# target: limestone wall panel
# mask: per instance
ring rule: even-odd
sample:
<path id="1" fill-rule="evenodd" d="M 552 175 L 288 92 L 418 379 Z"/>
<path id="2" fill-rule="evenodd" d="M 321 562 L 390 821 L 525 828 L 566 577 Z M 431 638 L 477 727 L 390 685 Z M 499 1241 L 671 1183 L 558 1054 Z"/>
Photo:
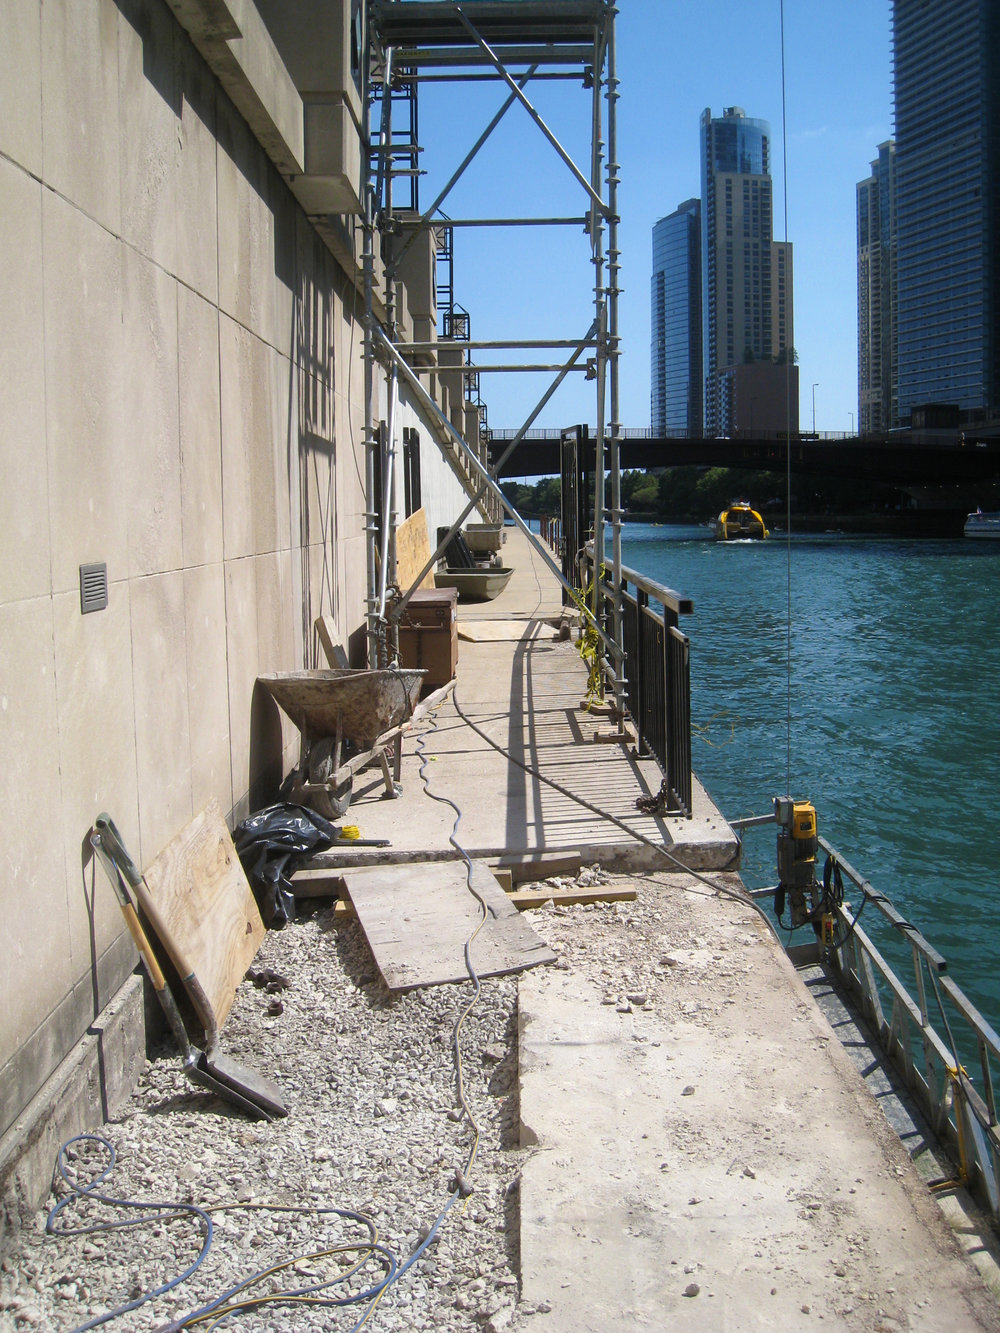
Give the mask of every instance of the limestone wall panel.
<path id="1" fill-rule="evenodd" d="M 118 65 L 119 23 L 124 21 L 114 0 L 62 0 L 57 4 L 41 5 L 41 59 L 43 174 L 46 183 L 113 233 L 120 234 L 120 135 Z"/>
<path id="2" fill-rule="evenodd" d="M 0 197 L 4 202 L 0 214 L 0 305 L 8 334 L 0 340 L 0 388 L 4 432 L 9 446 L 4 450 L 4 475 L 0 493 L 0 601 L 47 595 L 50 586 L 48 488 L 44 449 L 45 394 L 41 244 L 41 187 L 9 162 L 0 161 Z"/>
<path id="3" fill-rule="evenodd" d="M 39 178 L 42 170 L 41 63 L 41 19 L 37 0 L 5 0 L 3 8 L 3 40 L 0 44 L 0 152 Z"/>
<path id="4" fill-rule="evenodd" d="M 136 722 L 132 669 L 131 586 L 125 578 L 110 585 L 108 609 L 82 616 L 77 592 L 60 594 L 52 599 L 59 738 L 58 761 L 61 796 L 60 832 L 63 869 L 61 888 L 68 908 L 73 962 L 78 976 L 89 973 L 95 947 L 99 952 L 124 928 L 114 896 L 102 875 L 94 876 L 87 836 L 97 814 L 110 812 L 134 857 L 141 858 L 136 765 Z"/>
<path id="5" fill-rule="evenodd" d="M 177 349 L 182 558 L 185 568 L 213 563 L 223 559 L 223 503 L 220 434 L 219 315 L 217 309 L 184 286 L 177 285 Z"/>
<path id="6" fill-rule="evenodd" d="M 225 627 L 228 679 L 230 761 L 232 777 L 234 822 L 238 822 L 249 814 L 251 809 L 247 796 L 251 780 L 250 747 L 251 712 L 259 657 L 257 629 L 257 595 L 256 562 L 250 555 L 239 559 L 227 560 L 225 566 Z"/>
<path id="7" fill-rule="evenodd" d="M 123 436 L 122 254 L 120 245 L 106 231 L 52 192 L 42 193 L 43 244 L 45 257 L 44 292 L 46 435 L 53 590 L 59 592 L 78 588 L 80 563 L 106 560 L 110 579 L 124 578 L 128 569 L 128 525 Z"/>
<path id="8" fill-rule="evenodd" d="M 213 798 L 217 799 L 223 812 L 229 811 L 233 803 L 232 773 L 229 740 L 229 699 L 226 633 L 226 580 L 222 562 L 185 569 L 183 573 L 187 703 L 191 764 L 190 772 L 192 809 L 197 813 Z"/>
<path id="9" fill-rule="evenodd" d="M 295 251 L 295 212 L 292 199 L 276 171 L 262 156 L 246 125 L 233 110 L 220 104 L 217 168 L 219 244 L 219 305 L 232 319 L 290 356 L 294 331 Z"/>
<path id="10" fill-rule="evenodd" d="M 219 288 L 218 212 L 216 187 L 218 146 L 215 135 L 217 98 L 216 86 L 207 66 L 195 59 L 184 64 L 184 76 L 175 130 L 178 143 L 176 162 L 175 249 L 177 278 L 213 304 L 218 304 Z M 177 33 L 177 47 L 183 47 L 187 39 Z"/>
<path id="11" fill-rule="evenodd" d="M 136 759 L 141 843 L 144 864 L 153 858 L 193 816 L 191 792 L 191 738 L 188 714 L 186 631 L 183 576 L 180 570 L 133 580 L 131 587 L 131 630 Z"/>
<path id="12" fill-rule="evenodd" d="M 267 398 L 263 377 L 263 347 L 245 328 L 220 314 L 220 385 L 224 552 L 227 561 L 253 554 L 253 524 L 251 470 L 250 460 L 260 450 L 253 436 L 270 429 L 270 413 L 261 414 Z"/>
<path id="13" fill-rule="evenodd" d="M 125 121 L 119 139 L 121 195 L 121 234 L 126 243 L 170 272 L 176 269 L 177 162 L 179 154 L 177 119 L 180 101 L 175 53 L 176 23 L 166 6 L 151 6 L 141 0 L 117 0 L 122 19 L 119 25 L 119 116 Z"/>
<path id="14" fill-rule="evenodd" d="M 128 510 L 129 573 L 132 578 L 180 568 L 182 560 L 181 481 L 178 412 L 177 285 L 167 273 L 128 247 L 123 247 L 123 440 L 122 451 Z"/>
<path id="15" fill-rule="evenodd" d="M 0 906 L 5 922 L 5 946 L 0 952 L 0 985 L 4 999 L 0 1023 L 0 1068 L 38 1024 L 37 1013 L 52 1010 L 72 975 L 61 825 L 61 790 L 58 764 L 59 744 L 51 600 L 45 597 L 0 606 L 0 752 L 4 757 L 5 816 L 10 834 L 0 843 Z"/>

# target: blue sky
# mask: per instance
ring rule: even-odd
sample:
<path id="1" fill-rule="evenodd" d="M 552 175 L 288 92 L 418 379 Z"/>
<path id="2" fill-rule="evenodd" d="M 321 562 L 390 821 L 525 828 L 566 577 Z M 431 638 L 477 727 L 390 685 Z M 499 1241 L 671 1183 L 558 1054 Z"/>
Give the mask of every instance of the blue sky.
<path id="1" fill-rule="evenodd" d="M 857 419 L 855 187 L 891 130 L 890 0 L 785 0 L 785 105 L 788 144 L 783 154 L 780 0 L 619 0 L 618 40 L 620 200 L 623 293 L 620 312 L 622 421 L 625 426 L 646 426 L 649 419 L 649 299 L 651 226 L 685 199 L 699 195 L 699 115 L 708 106 L 716 116 L 732 104 L 771 124 L 776 239 L 785 233 L 785 160 L 787 164 L 787 237 L 794 244 L 795 344 L 799 355 L 801 426 L 811 429 L 814 382 L 817 429 L 846 432 Z M 533 229 L 456 232 L 455 296 L 470 313 L 474 338 L 583 336 L 592 318 L 592 271 L 587 240 L 576 230 Z M 575 215 L 583 211 L 582 192 L 521 107 L 513 107 L 443 207 L 452 216 Z M 505 97 L 497 84 L 463 84 L 421 89 L 422 207 L 428 206 Z M 590 158 L 589 99 L 578 84 L 533 84 L 528 95 L 585 172 Z M 483 377 L 490 425 L 519 426 L 552 377 L 496 375 Z M 560 426 L 595 418 L 593 386 L 574 376 L 546 409 L 538 424 Z"/>

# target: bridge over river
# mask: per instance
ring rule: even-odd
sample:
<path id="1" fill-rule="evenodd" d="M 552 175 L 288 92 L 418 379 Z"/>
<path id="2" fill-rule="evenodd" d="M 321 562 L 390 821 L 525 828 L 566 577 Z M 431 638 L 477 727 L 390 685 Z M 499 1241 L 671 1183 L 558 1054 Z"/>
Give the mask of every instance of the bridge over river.
<path id="1" fill-rule="evenodd" d="M 621 468 L 647 469 L 691 465 L 783 472 L 787 467 L 793 474 L 862 480 L 894 487 L 909 493 L 921 507 L 954 509 L 984 504 L 1000 486 L 1000 434 L 921 433 L 901 432 L 877 436 L 793 435 L 790 440 L 777 432 L 723 439 L 652 437 L 647 431 L 625 430 L 620 447 Z M 559 474 L 561 434 L 582 435 L 580 457 L 588 471 L 593 467 L 594 445 L 585 427 L 568 432 L 530 430 L 498 471 L 500 479 Z M 492 431 L 489 462 L 495 464 L 515 436 L 515 431 Z"/>

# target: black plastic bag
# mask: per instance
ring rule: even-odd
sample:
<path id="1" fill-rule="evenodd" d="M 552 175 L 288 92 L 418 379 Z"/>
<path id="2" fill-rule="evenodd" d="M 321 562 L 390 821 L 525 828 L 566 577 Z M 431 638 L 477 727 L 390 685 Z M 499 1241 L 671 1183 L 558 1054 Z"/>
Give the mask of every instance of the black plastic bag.
<path id="1" fill-rule="evenodd" d="M 290 877 L 302 859 L 316 852 L 325 850 L 338 841 L 339 829 L 309 808 L 292 804 L 276 804 L 260 810 L 241 823 L 234 832 L 235 848 L 252 887 L 265 927 L 278 928 L 295 918 L 295 900 Z"/>

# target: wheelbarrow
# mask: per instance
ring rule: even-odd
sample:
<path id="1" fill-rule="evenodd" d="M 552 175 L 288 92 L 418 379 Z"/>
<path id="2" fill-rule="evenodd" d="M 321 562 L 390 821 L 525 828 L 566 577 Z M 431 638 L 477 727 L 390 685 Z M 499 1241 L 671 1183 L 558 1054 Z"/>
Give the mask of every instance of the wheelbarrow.
<path id="1" fill-rule="evenodd" d="M 258 679 L 300 731 L 302 738 L 302 759 L 282 789 L 287 799 L 307 803 L 326 819 L 343 817 L 350 805 L 354 774 L 374 762 L 381 764 L 387 798 L 398 796 L 402 738 L 417 703 L 426 669 L 387 668 L 311 670 L 260 675 Z M 386 749 L 394 746 L 394 763 L 391 770 Z"/>

